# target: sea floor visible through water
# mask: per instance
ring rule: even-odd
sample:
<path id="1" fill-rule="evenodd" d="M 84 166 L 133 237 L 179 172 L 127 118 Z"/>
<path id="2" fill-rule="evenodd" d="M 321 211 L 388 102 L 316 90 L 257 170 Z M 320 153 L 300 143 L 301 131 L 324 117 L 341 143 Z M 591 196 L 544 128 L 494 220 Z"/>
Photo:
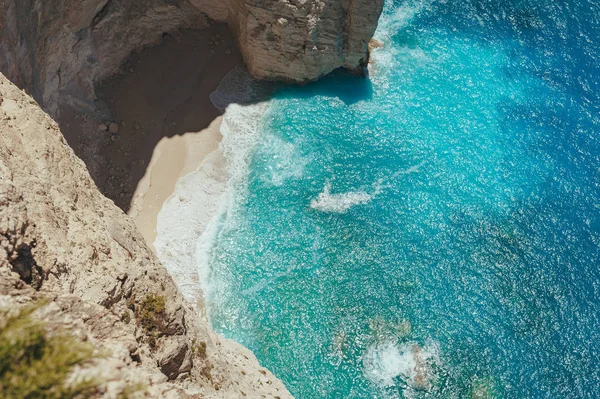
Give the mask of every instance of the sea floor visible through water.
<path id="1" fill-rule="evenodd" d="M 272 93 L 238 68 L 229 74 L 210 98 L 225 111 L 221 127 L 222 141 L 197 170 L 182 179 L 158 216 L 157 253 L 191 301 L 205 301 L 209 319 L 216 331 L 245 345 L 300 399 L 327 398 L 596 398 L 600 389 L 600 117 L 600 5 L 590 0 L 540 0 L 398 1 L 388 1 L 375 36 L 385 46 L 374 51 L 368 80 L 337 72 L 304 87 L 278 85 Z"/>

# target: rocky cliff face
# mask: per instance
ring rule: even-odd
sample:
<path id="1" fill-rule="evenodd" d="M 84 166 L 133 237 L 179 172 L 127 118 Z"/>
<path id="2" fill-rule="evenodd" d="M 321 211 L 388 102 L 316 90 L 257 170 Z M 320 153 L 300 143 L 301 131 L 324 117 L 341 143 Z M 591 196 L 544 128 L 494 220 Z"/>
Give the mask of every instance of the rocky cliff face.
<path id="1" fill-rule="evenodd" d="M 316 79 L 340 67 L 362 74 L 369 60 L 368 43 L 374 33 L 383 5 L 383 0 L 234 0 L 229 18 L 230 24 L 236 33 L 240 44 L 240 48 L 250 73 L 261 79 L 303 82 Z"/>
<path id="2" fill-rule="evenodd" d="M 140 383 L 147 388 L 149 397 L 215 397 L 238 398 L 247 395 L 251 397 L 290 397 L 284 386 L 268 371 L 260 367 L 252 354 L 244 348 L 213 333 L 204 320 L 184 302 L 176 286 L 144 242 L 131 220 L 97 190 L 84 165 L 67 145 L 56 123 L 29 97 L 0 74 L 0 307 L 9 309 L 44 297 L 49 301 L 40 314 L 52 328 L 60 327 L 92 343 L 101 354 L 87 372 L 104 381 L 99 397 L 115 398 L 125 387 Z"/>
<path id="3" fill-rule="evenodd" d="M 57 116 L 61 105 L 70 105 L 80 109 L 90 108 L 95 98 L 94 84 L 105 77 L 113 74 L 132 51 L 157 42 L 165 32 L 171 32 L 183 27 L 200 28 L 208 26 L 208 20 L 205 15 L 187 1 L 144 0 L 140 1 L 114 0 L 53 0 L 49 1 L 31 0 L 1 0 L 0 5 L 0 71 L 12 81 L 32 95 L 51 116 Z"/>
<path id="4" fill-rule="evenodd" d="M 58 114 L 60 103 L 88 108 L 95 98 L 94 84 L 105 77 L 113 74 L 132 51 L 159 41 L 163 33 L 174 31 L 181 28 L 205 28 L 213 21 L 227 22 L 238 38 L 239 46 L 250 72 L 257 77 L 263 79 L 303 82 L 316 79 L 340 66 L 361 73 L 368 62 L 368 43 L 374 32 L 383 6 L 383 0 L 86 0 L 49 1 L 33 0 L 1 0 L 0 5 L 0 71 L 20 87 L 25 88 L 53 117 Z"/>

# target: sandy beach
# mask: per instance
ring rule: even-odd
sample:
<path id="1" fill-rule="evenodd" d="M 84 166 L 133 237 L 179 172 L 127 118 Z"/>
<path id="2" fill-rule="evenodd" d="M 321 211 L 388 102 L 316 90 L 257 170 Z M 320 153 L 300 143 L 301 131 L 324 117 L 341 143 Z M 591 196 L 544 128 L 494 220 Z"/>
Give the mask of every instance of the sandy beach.
<path id="1" fill-rule="evenodd" d="M 154 249 L 153 243 L 156 237 L 156 223 L 159 212 L 163 204 L 175 190 L 176 182 L 182 177 L 196 170 L 200 165 L 206 156 L 217 148 L 221 139 L 220 129 L 221 117 L 217 117 L 207 128 L 199 132 L 192 132 L 170 138 L 166 137 L 161 140 L 155 148 L 152 158 L 145 174 L 140 181 L 135 191 L 128 213 L 133 219 L 152 250 Z"/>

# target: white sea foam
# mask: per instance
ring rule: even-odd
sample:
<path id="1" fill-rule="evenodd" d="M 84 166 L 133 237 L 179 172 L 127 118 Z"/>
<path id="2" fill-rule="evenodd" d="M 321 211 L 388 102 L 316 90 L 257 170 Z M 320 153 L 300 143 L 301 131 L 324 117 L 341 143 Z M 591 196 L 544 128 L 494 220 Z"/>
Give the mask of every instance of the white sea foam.
<path id="1" fill-rule="evenodd" d="M 323 192 L 320 193 L 317 198 L 312 200 L 310 206 L 314 209 L 324 212 L 335 213 L 345 213 L 352 207 L 356 205 L 368 203 L 374 196 L 363 191 L 359 191 L 335 194 L 331 194 L 331 187 L 330 183 L 326 183 Z"/>
<path id="2" fill-rule="evenodd" d="M 411 396 L 414 390 L 430 390 L 436 378 L 435 369 L 441 365 L 438 344 L 431 341 L 422 346 L 415 342 L 407 342 L 400 344 L 394 340 L 373 343 L 368 349 L 362 359 L 364 374 L 367 379 L 382 388 L 397 386 L 402 388 L 404 396 Z"/>
<path id="3" fill-rule="evenodd" d="M 423 161 L 418 164 L 410 167 L 406 169 L 397 171 L 390 176 L 386 178 L 379 179 L 374 186 L 374 194 L 377 195 L 385 189 L 390 187 L 393 180 L 400 176 L 419 172 L 420 168 L 424 166 L 426 162 Z"/>
<path id="4" fill-rule="evenodd" d="M 202 286 L 195 264 L 195 252 L 196 240 L 200 236 L 211 219 L 219 212 L 226 190 L 227 177 L 221 168 L 223 164 L 223 152 L 219 149 L 207 156 L 197 171 L 189 174 L 178 181 L 174 192 L 164 204 L 157 217 L 157 237 L 154 243 L 159 258 L 179 286 L 184 296 L 190 303 L 195 304 L 202 298 Z"/>
<path id="5" fill-rule="evenodd" d="M 375 33 L 375 37 L 388 38 L 392 35 L 397 33 L 407 26 L 417 16 L 424 10 L 431 6 L 434 2 L 434 0 L 413 0 L 405 2 L 398 6 L 393 2 L 385 2 L 385 8 L 384 15 L 379 22 L 377 29 Z"/>
<path id="6" fill-rule="evenodd" d="M 261 86 L 240 68 L 236 68 L 226 76 L 211 97 L 217 107 L 226 108 L 221 125 L 221 132 L 223 139 L 217 150 L 207 156 L 197 170 L 180 179 L 177 183 L 174 194 L 166 201 L 158 215 L 157 224 L 157 237 L 154 244 L 159 258 L 180 287 L 186 299 L 193 304 L 203 300 L 205 296 L 210 296 L 212 280 L 210 266 L 213 248 L 226 214 L 234 204 L 234 193 L 244 196 L 250 156 L 257 141 L 260 121 L 268 106 L 266 102 L 252 103 L 252 89 Z"/>
<path id="7" fill-rule="evenodd" d="M 374 35 L 376 39 L 384 43 L 384 48 L 375 50 L 370 54 L 373 62 L 369 64 L 369 68 L 372 79 L 379 82 L 379 84 L 386 84 L 385 80 L 392 68 L 396 68 L 399 62 L 403 65 L 410 63 L 424 64 L 430 62 L 429 56 L 419 47 L 390 45 L 393 41 L 393 36 L 405 28 L 421 13 L 432 5 L 435 0 L 411 0 L 398 5 L 394 2 L 385 2 L 385 10 Z"/>
<path id="8" fill-rule="evenodd" d="M 385 189 L 390 187 L 391 181 L 399 176 L 418 172 L 425 163 L 424 161 L 407 169 L 398 171 L 393 174 L 389 177 L 380 179 L 374 184 L 370 192 L 361 190 L 335 194 L 331 193 L 331 185 L 328 181 L 325 185 L 323 190 L 316 199 L 311 200 L 310 207 L 316 210 L 329 213 L 345 213 L 354 206 L 368 203 L 378 195 Z"/>

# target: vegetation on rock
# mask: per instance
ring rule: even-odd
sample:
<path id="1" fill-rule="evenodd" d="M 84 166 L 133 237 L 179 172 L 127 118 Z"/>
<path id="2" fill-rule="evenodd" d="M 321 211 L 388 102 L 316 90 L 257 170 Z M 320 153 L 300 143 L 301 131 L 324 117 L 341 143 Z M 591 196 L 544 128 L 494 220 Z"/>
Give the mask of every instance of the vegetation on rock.
<path id="1" fill-rule="evenodd" d="M 146 331 L 149 337 L 148 342 L 151 347 L 155 348 L 156 344 L 156 340 L 161 334 L 161 330 L 166 326 L 166 300 L 165 296 L 153 294 L 149 294 L 140 304 L 139 306 L 135 306 L 134 302 L 130 301 L 129 307 L 133 310 L 139 323 Z"/>
<path id="2" fill-rule="evenodd" d="M 92 358 L 93 348 L 88 344 L 79 341 L 68 335 L 49 335 L 46 331 L 42 322 L 33 318 L 32 314 L 36 307 L 30 306 L 23 309 L 15 315 L 10 315 L 5 311 L 0 311 L 0 390 L 2 397 L 18 399 L 34 398 L 39 399 L 65 399 L 91 396 L 97 391 L 97 384 L 91 379 L 72 382 L 68 381 L 75 366 L 83 364 Z"/>

